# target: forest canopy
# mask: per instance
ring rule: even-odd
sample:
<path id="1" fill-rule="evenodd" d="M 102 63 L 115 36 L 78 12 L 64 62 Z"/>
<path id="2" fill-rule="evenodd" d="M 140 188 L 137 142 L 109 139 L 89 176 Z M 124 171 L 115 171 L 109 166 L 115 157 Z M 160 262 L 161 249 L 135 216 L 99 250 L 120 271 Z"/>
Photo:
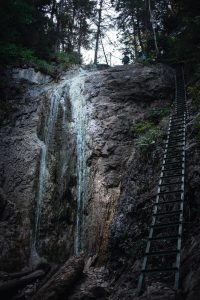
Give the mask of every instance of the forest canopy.
<path id="1" fill-rule="evenodd" d="M 97 56 L 100 39 L 103 35 L 104 28 L 102 24 L 102 11 L 109 2 L 117 12 L 117 17 L 113 15 L 109 20 L 111 24 L 116 30 L 120 31 L 122 36 L 121 42 L 124 46 L 120 48 L 131 56 L 132 60 L 136 60 L 142 56 L 146 59 L 153 60 L 160 58 L 168 60 L 186 60 L 199 62 L 200 57 L 199 53 L 200 43 L 200 4 L 199 0 L 102 0 L 95 1 L 89 0 L 1 0 L 0 5 L 0 24 L 1 28 L 0 37 L 0 63 L 4 65 L 28 61 L 36 65 L 41 66 L 51 64 L 61 63 L 67 65 L 81 63 L 81 48 L 85 49 L 94 48 L 95 56 L 94 62 L 98 63 Z"/>

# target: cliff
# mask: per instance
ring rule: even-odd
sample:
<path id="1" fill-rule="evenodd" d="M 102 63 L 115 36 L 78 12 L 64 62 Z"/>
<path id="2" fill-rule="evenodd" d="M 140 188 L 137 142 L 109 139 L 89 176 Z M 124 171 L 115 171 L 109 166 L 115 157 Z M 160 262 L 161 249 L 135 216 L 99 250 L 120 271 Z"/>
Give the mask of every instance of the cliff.
<path id="1" fill-rule="evenodd" d="M 42 263 L 50 263 L 63 264 L 70 256 L 83 254 L 86 261 L 85 276 L 71 295 L 66 294 L 66 299 L 97 299 L 101 297 L 113 299 L 133 299 L 136 290 L 141 258 L 144 252 L 145 238 L 151 218 L 152 205 L 157 185 L 163 151 L 163 142 L 174 91 L 174 73 L 172 69 L 162 65 L 145 66 L 137 64 L 103 70 L 75 69 L 62 74 L 58 82 L 54 82 L 48 77 L 34 71 L 17 69 L 10 71 L 10 81 L 5 92 L 6 109 L 2 106 L 1 111 L 2 123 L 1 127 L 0 168 L 1 176 L 0 199 L 0 245 L 1 249 L 0 268 L 2 272 L 10 272 L 19 271 L 27 267 L 34 268 Z M 198 159 L 197 143 L 189 141 L 188 147 L 189 159 L 189 179 L 188 192 L 198 208 Z M 189 260 L 188 253 L 199 247 L 195 238 L 192 249 L 186 244 L 184 259 Z M 132 124 L 148 124 L 149 128 L 140 132 Z M 194 271 L 189 270 L 183 279 L 187 287 L 189 275 L 194 278 Z M 183 266 L 187 271 L 188 263 Z M 170 299 L 168 290 L 166 299 Z"/>

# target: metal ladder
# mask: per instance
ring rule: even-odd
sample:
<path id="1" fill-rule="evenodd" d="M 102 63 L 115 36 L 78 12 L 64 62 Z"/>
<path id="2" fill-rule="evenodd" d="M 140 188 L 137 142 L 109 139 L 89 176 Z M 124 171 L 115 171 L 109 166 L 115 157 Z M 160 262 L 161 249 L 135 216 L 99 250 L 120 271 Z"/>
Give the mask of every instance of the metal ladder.
<path id="1" fill-rule="evenodd" d="M 183 215 L 185 192 L 185 144 L 186 138 L 185 133 L 186 117 L 187 113 L 186 104 L 186 99 L 183 68 L 179 65 L 176 70 L 176 94 L 175 109 L 170 118 L 162 165 L 152 217 L 146 249 L 141 272 L 138 284 L 138 290 L 139 296 L 145 290 L 145 286 L 155 282 L 163 282 L 170 287 L 172 284 L 175 290 L 179 289 L 181 242 L 182 244 L 183 219 Z"/>

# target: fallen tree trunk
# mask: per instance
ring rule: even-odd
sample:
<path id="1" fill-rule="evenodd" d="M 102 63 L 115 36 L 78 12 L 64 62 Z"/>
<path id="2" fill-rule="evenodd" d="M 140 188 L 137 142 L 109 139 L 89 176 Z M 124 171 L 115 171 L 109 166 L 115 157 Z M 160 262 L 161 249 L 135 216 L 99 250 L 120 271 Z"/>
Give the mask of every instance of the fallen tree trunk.
<path id="1" fill-rule="evenodd" d="M 42 270 L 38 270 L 33 272 L 32 273 L 27 275 L 20 278 L 12 279 L 0 284 L 0 294 L 1 298 L 3 295 L 5 298 L 16 293 L 16 291 L 30 283 L 44 276 L 45 274 L 46 273 Z"/>
<path id="2" fill-rule="evenodd" d="M 81 276 L 83 272 L 84 266 L 84 262 L 83 258 L 81 258 L 73 257 L 66 262 L 47 282 L 47 283 L 40 288 L 36 294 L 32 299 L 33 300 L 54 300 L 63 299 L 60 297 L 65 296 L 66 298 L 67 294 L 65 293 L 69 292 L 73 285 Z"/>

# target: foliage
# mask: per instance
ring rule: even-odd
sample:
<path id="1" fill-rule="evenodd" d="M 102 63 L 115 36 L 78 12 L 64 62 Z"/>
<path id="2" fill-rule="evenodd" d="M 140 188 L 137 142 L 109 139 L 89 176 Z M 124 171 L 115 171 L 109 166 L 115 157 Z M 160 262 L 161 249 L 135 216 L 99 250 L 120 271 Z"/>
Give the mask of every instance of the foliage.
<path id="1" fill-rule="evenodd" d="M 49 63 L 45 60 L 40 59 L 36 57 L 33 57 L 30 61 L 32 62 L 37 69 L 46 74 L 50 75 L 54 75 L 55 71 L 55 67 Z"/>
<path id="2" fill-rule="evenodd" d="M 152 128 L 145 133 L 145 134 L 140 136 L 137 140 L 137 144 L 144 149 L 146 149 L 150 147 L 148 146 L 154 145 L 157 140 L 163 136 L 163 131 L 159 128 Z"/>
<path id="3" fill-rule="evenodd" d="M 152 123 L 157 124 L 159 123 L 162 118 L 169 115 L 171 110 L 170 111 L 170 107 L 156 107 L 152 109 L 151 109 L 149 113 L 148 118 Z"/>
<path id="4" fill-rule="evenodd" d="M 170 107 L 166 106 L 168 107 L 155 107 L 149 111 L 149 113 L 147 117 L 147 120 L 136 120 L 131 127 L 131 131 L 135 133 L 137 138 L 136 142 L 143 154 L 147 152 L 151 149 L 158 139 L 163 138 L 165 134 L 163 130 L 161 129 L 161 125 L 159 125 L 160 121 L 166 116 L 169 115 L 170 111 Z"/>
<path id="5" fill-rule="evenodd" d="M 76 52 L 70 53 L 69 54 L 64 52 L 60 52 L 56 54 L 56 61 L 60 64 L 65 67 L 69 67 L 74 65 L 81 64 L 82 60 L 80 56 L 81 55 Z"/>
<path id="6" fill-rule="evenodd" d="M 187 93 L 188 91 L 189 96 L 191 96 L 194 103 L 199 106 L 200 104 L 200 80 L 198 80 L 194 85 L 190 85 L 187 89 Z"/>
<path id="7" fill-rule="evenodd" d="M 0 62 L 5 65 L 10 64 L 17 63 L 23 60 L 34 62 L 40 69 L 44 69 L 52 73 L 52 67 L 47 64 L 57 52 L 62 52 L 66 53 L 67 59 L 65 58 L 64 64 L 67 66 L 75 63 L 80 60 L 80 50 L 82 46 L 89 47 L 90 35 L 89 23 L 90 19 L 94 14 L 95 1 L 88 0 L 84 1 L 80 0 L 40 0 L 36 1 L 30 0 L 2 0 L 0 3 L 0 25 L 1 29 L 0 36 Z M 78 53 L 77 57 L 74 53 Z"/>
<path id="8" fill-rule="evenodd" d="M 153 54 L 157 60 L 158 59 L 176 62 L 177 61 L 185 61 L 200 62 L 200 54 L 199 50 L 200 44 L 200 9 L 199 0 L 162 0 L 158 1 L 154 0 L 112 0 L 113 5 L 119 14 L 117 22 L 118 26 L 122 34 L 122 40 L 124 43 L 124 47 L 136 60 L 143 54 L 147 61 Z"/>
<path id="9" fill-rule="evenodd" d="M 194 124 L 193 125 L 194 130 L 195 128 L 197 140 L 200 141 L 200 116 L 199 114 L 195 120 Z"/>
<path id="10" fill-rule="evenodd" d="M 140 134 L 145 132 L 151 128 L 152 124 L 146 121 L 142 121 L 138 120 L 134 122 L 131 128 L 131 130 L 132 132 Z"/>

